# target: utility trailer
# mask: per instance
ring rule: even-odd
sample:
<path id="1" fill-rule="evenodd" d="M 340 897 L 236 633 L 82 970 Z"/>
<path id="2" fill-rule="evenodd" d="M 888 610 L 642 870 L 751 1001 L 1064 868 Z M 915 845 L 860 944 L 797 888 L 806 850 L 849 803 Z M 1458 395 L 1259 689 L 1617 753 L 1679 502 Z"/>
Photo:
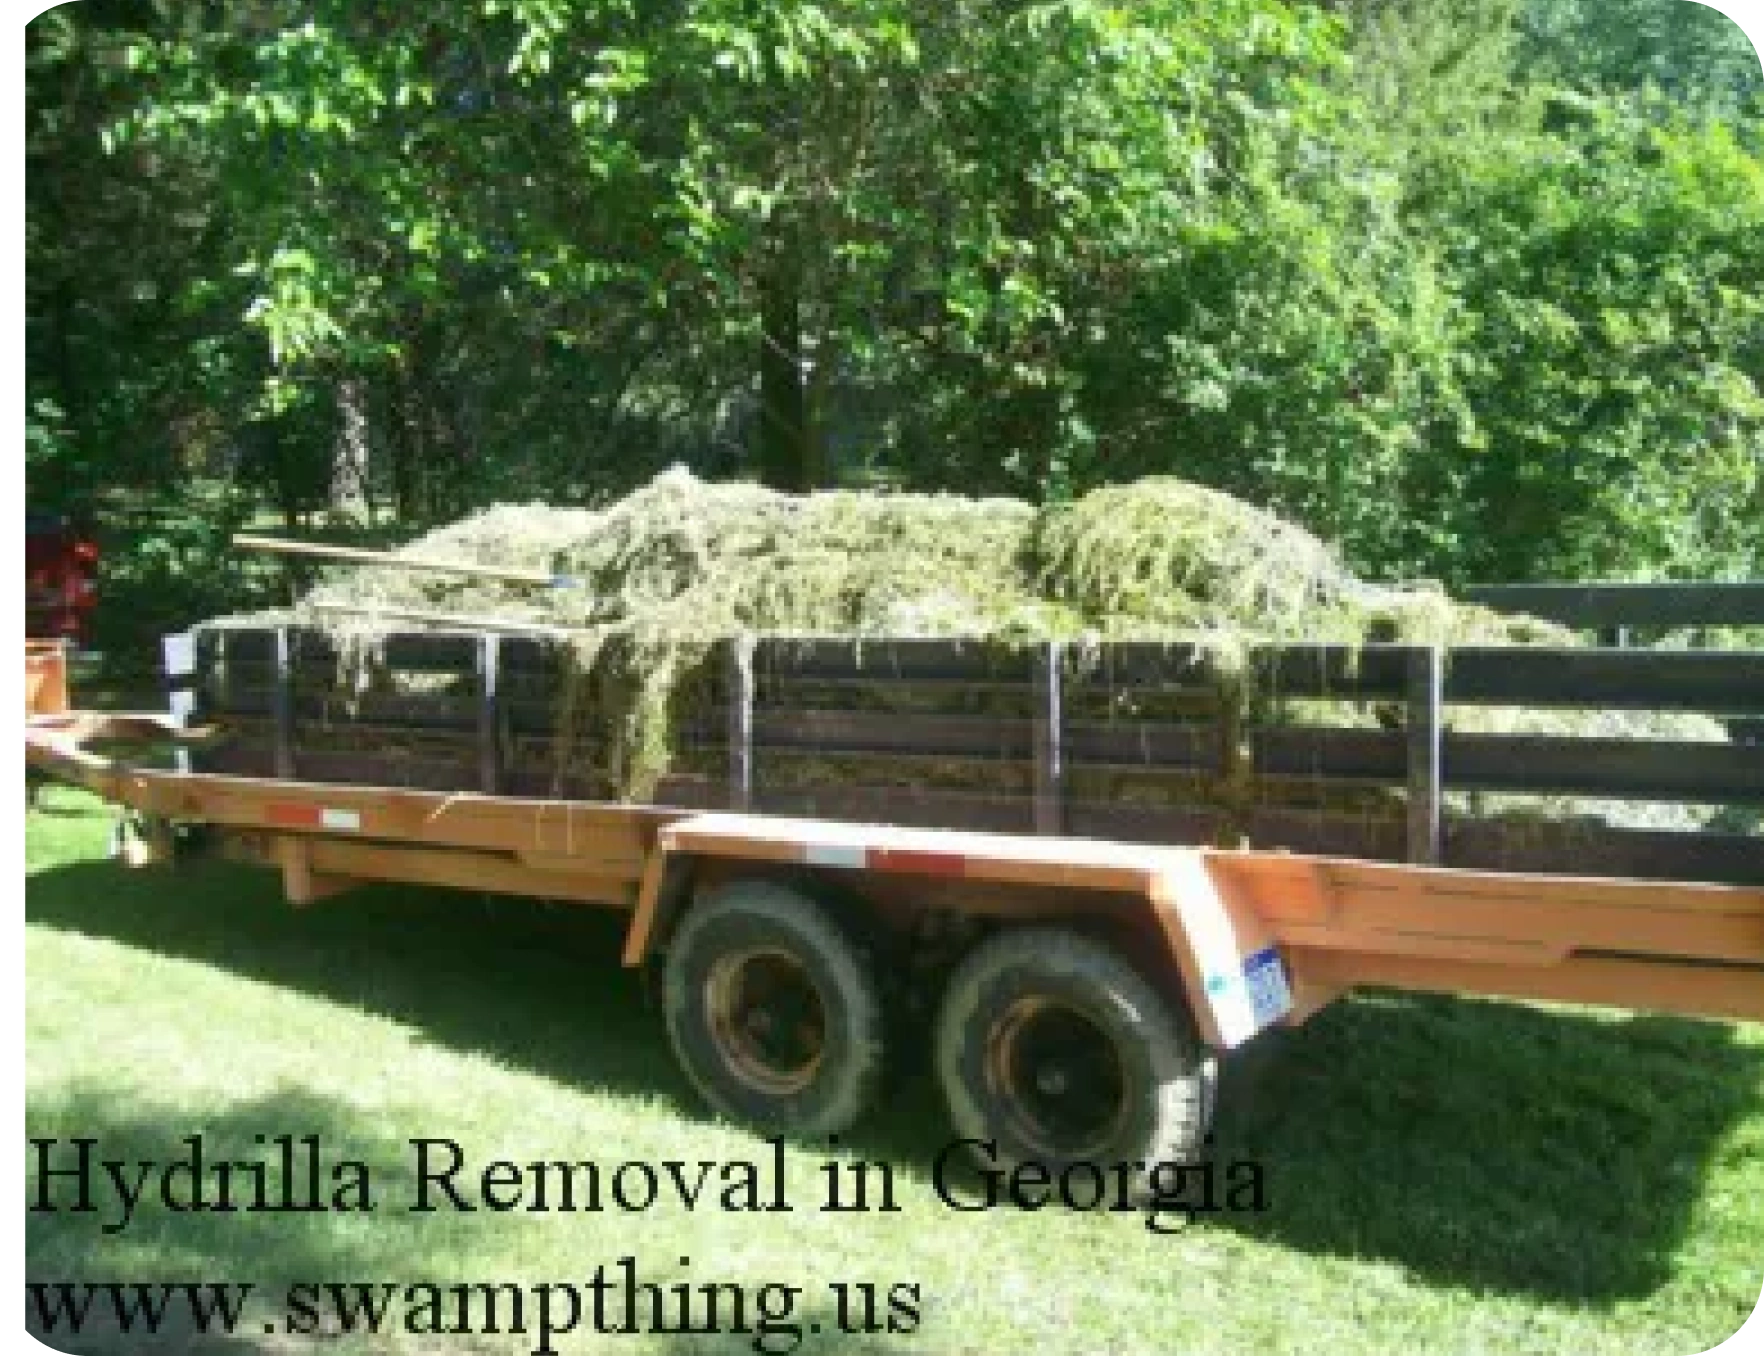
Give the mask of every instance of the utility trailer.
<path id="1" fill-rule="evenodd" d="M 200 843 L 280 869 L 288 899 L 302 905 L 371 881 L 403 881 L 625 909 L 625 965 L 659 964 L 667 1033 L 685 1073 L 717 1112 L 806 1138 L 840 1133 L 865 1113 L 900 1042 L 927 1039 L 956 1131 L 996 1145 L 993 1163 L 1155 1163 L 1199 1154 L 1211 1115 L 1217 1060 L 1273 1025 L 1295 1025 L 1355 985 L 1500 995 L 1764 1021 L 1764 744 L 1455 731 L 1447 710 L 1494 707 L 1702 712 L 1737 723 L 1764 714 L 1764 653 L 1286 645 L 1257 649 L 1232 684 L 1195 647 L 767 639 L 723 647 L 679 702 L 676 759 L 642 802 L 613 801 L 589 748 L 560 757 L 559 689 L 567 663 L 555 643 L 506 633 L 416 632 L 388 638 L 368 687 L 346 680 L 333 641 L 301 628 L 212 626 L 167 642 L 172 712 L 138 717 L 67 711 L 27 715 L 28 763 L 127 808 L 132 862 L 169 861 Z M 1729 807 L 1729 825 L 1690 831 L 1612 826 L 1590 818 L 1474 814 L 1475 798 L 1516 795 Z"/>

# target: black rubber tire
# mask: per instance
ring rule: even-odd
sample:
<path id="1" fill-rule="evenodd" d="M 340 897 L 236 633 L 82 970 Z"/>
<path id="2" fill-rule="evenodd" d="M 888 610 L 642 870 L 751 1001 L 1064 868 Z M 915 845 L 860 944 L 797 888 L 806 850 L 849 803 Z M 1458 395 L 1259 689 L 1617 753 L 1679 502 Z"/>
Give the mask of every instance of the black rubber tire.
<path id="1" fill-rule="evenodd" d="M 886 1046 L 884 1011 L 867 958 L 848 932 L 817 902 L 787 886 L 764 879 L 729 882 L 690 910 L 672 939 L 663 971 L 663 1000 L 667 1029 L 677 1061 L 693 1086 L 713 1109 L 733 1121 L 793 1138 L 820 1139 L 846 1131 L 872 1106 L 883 1078 Z M 713 1028 L 711 977 L 720 961 L 757 949 L 784 954 L 805 972 L 819 1003 L 822 1031 L 820 1053 L 805 1086 L 783 1091 L 758 1087 L 733 1064 Z"/>
<path id="2" fill-rule="evenodd" d="M 987 1142 L 995 1149 L 973 1151 L 983 1167 L 1009 1170 L 1032 1160 L 1057 1174 L 1072 1164 L 1193 1162 L 1202 1156 L 1213 1109 L 1216 1061 L 1201 1043 L 1186 1009 L 1173 1005 L 1110 946 L 1066 929 L 1027 926 L 1004 932 L 979 945 L 952 974 L 941 1005 L 936 1034 L 936 1065 L 951 1121 L 959 1138 Z M 1030 1104 L 1003 1071 L 1010 1058 L 999 1052 L 1016 1013 L 1035 1003 L 1077 1014 L 1100 1045 L 1114 1052 L 1107 1102 L 1115 1107 L 1082 1146 L 1053 1134 L 1036 1134 Z M 1141 1190 L 1149 1172 L 1138 1172 Z"/>

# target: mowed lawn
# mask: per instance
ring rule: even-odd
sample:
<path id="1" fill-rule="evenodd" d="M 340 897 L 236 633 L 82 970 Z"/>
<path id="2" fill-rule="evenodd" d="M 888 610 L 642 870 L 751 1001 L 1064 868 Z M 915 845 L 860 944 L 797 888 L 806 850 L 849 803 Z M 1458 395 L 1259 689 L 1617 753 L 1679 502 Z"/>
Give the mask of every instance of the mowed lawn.
<path id="1" fill-rule="evenodd" d="M 648 1280 L 783 1282 L 805 1287 L 798 1315 L 823 1327 L 798 1349 L 814 1351 L 1484 1351 L 1696 1353 L 1722 1341 L 1752 1312 L 1764 1279 L 1764 1027 L 1408 995 L 1374 995 L 1337 1005 L 1226 1076 L 1216 1153 L 1263 1165 L 1268 1210 L 1212 1216 L 1165 1237 L 1133 1213 L 955 1212 L 937 1203 L 929 1181 L 947 1131 L 929 1078 L 910 1070 L 876 1119 L 837 1152 L 892 1163 L 900 1213 L 820 1214 L 815 1145 L 791 1149 L 793 1213 L 753 1215 L 661 1205 L 646 1213 L 410 1213 L 413 1136 L 454 1138 L 471 1161 L 767 1159 L 763 1141 L 711 1119 L 688 1094 L 642 981 L 617 967 L 618 919 L 592 911 L 413 889 L 373 888 L 300 912 L 285 906 L 272 875 L 218 862 L 132 873 L 105 859 L 110 812 L 78 793 L 52 787 L 27 827 L 28 1134 L 99 1139 L 105 1156 L 166 1160 L 191 1133 L 229 1154 L 254 1153 L 254 1135 L 320 1134 L 329 1157 L 366 1160 L 381 1207 L 376 1213 L 182 1214 L 144 1205 L 128 1228 L 106 1235 L 101 1215 L 27 1214 L 28 1268 L 33 1280 L 252 1280 L 265 1298 L 241 1336 L 208 1349 L 531 1351 L 532 1335 L 383 1338 L 325 1343 L 264 1332 L 289 1281 L 582 1281 L 595 1265 L 634 1255 Z M 916 1333 L 847 1338 L 831 1330 L 831 1282 L 918 1283 L 922 1316 Z M 573 1336 L 558 1349 L 659 1353 L 755 1350 L 752 1337 Z M 114 1337 L 62 1349 L 138 1349 Z M 153 1349 L 201 1348 L 186 1332 Z"/>

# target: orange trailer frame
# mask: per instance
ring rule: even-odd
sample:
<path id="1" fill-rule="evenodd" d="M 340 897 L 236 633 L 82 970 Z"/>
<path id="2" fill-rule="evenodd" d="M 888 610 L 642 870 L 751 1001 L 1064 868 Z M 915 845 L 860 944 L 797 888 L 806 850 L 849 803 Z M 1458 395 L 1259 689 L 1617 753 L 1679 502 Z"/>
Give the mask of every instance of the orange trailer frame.
<path id="1" fill-rule="evenodd" d="M 279 866 L 289 900 L 304 904 L 370 881 L 399 881 L 605 905 L 630 911 L 623 962 L 640 966 L 661 946 L 693 893 L 736 875 L 777 871 L 832 876 L 887 909 L 906 902 L 991 918 L 1107 918 L 1136 940 L 1132 961 L 1191 1012 L 1207 1045 L 1230 1050 L 1273 1023 L 1295 1024 L 1356 985 L 1496 995 L 1764 1021 L 1764 887 L 1439 868 L 1262 850 L 1151 846 L 1075 838 L 896 827 L 659 807 L 339 785 L 163 770 L 111 757 L 89 746 L 200 740 L 167 717 L 66 712 L 27 717 L 27 763 L 136 812 L 148 828 L 131 855 L 140 863 L 166 856 L 176 822 L 218 830 L 231 854 Z"/>

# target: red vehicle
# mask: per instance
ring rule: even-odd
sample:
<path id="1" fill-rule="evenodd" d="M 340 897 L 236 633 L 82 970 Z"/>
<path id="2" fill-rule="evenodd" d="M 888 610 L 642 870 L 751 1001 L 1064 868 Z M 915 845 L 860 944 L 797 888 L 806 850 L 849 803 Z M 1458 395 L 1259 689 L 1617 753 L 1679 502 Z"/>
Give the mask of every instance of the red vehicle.
<path id="1" fill-rule="evenodd" d="M 26 562 L 26 636 L 81 641 L 84 637 L 88 615 L 96 600 L 97 545 L 62 515 L 27 509 Z"/>

